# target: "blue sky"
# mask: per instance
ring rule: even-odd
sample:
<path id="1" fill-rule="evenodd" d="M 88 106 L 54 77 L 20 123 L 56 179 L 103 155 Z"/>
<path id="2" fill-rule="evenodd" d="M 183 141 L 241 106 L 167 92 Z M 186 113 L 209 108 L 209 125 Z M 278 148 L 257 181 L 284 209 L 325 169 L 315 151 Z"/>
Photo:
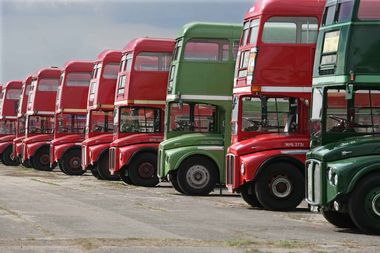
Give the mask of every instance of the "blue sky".
<path id="1" fill-rule="evenodd" d="M 252 5 L 253 0 L 161 0 L 123 0 L 104 1 L 96 0 L 52 0 L 48 1 L 34 0 L 0 0 L 0 83 L 4 84 L 10 80 L 23 79 L 29 74 L 36 72 L 39 68 L 49 66 L 62 66 L 67 60 L 78 59 L 88 60 L 95 59 L 98 53 L 105 49 L 121 49 L 131 39 L 142 36 L 175 38 L 177 33 L 184 24 L 194 21 L 225 22 L 242 23 L 244 15 Z"/>

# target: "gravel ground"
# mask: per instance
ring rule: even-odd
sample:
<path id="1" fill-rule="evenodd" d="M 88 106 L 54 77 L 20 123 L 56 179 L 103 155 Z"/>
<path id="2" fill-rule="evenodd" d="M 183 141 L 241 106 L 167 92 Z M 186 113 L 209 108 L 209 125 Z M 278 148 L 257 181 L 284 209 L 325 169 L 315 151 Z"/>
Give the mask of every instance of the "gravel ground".
<path id="1" fill-rule="evenodd" d="M 166 252 L 213 252 L 217 253 L 232 252 L 256 253 L 273 252 L 309 252 L 313 253 L 332 252 L 379 252 L 380 244 L 380 237 L 364 235 L 357 231 L 337 229 L 325 222 L 321 215 L 308 212 L 304 203 L 294 212 L 272 212 L 250 208 L 239 196 L 217 191 L 206 197 L 191 197 L 178 194 L 169 185 L 164 183 L 155 188 L 147 188 L 128 186 L 120 182 L 100 181 L 88 174 L 78 177 L 67 176 L 59 171 L 42 172 L 20 167 L 7 167 L 0 164 L 0 252 L 95 252 Z"/>

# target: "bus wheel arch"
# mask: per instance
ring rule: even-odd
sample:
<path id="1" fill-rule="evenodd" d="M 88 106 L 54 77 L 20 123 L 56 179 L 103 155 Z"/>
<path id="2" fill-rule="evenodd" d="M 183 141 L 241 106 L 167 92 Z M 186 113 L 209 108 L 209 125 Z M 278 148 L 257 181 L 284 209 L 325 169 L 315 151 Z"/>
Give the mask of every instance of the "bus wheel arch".
<path id="1" fill-rule="evenodd" d="M 214 189 L 220 178 L 219 171 L 217 164 L 213 159 L 205 155 L 191 155 L 183 160 L 179 165 L 176 170 L 177 180 L 179 186 L 186 195 L 207 195 Z"/>
<path id="2" fill-rule="evenodd" d="M 256 174 L 255 181 L 255 191 L 257 198 L 264 208 L 269 210 L 282 211 L 294 210 L 302 201 L 305 195 L 305 182 L 304 165 L 296 159 L 290 157 L 282 156 L 269 159 L 261 165 Z"/>

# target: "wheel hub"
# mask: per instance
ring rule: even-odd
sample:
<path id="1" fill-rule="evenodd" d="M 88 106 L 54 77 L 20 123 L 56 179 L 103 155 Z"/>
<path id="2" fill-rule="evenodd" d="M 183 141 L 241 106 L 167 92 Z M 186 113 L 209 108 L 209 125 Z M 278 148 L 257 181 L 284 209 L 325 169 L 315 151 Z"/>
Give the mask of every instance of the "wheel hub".
<path id="1" fill-rule="evenodd" d="M 380 217 L 380 193 L 377 193 L 372 200 L 372 209 L 375 214 Z"/>
<path id="2" fill-rule="evenodd" d="M 50 159 L 49 155 L 45 154 L 41 156 L 40 159 L 40 163 L 44 165 L 48 165 L 50 163 Z"/>
<path id="3" fill-rule="evenodd" d="M 75 157 L 69 160 L 71 161 L 69 163 L 71 168 L 75 169 L 79 168 L 80 164 L 80 159 L 77 157 Z"/>
<path id="4" fill-rule="evenodd" d="M 138 170 L 139 175 L 143 178 L 150 178 L 154 175 L 155 171 L 155 170 L 154 166 L 150 163 L 149 162 L 145 162 L 139 165 Z"/>
<path id="5" fill-rule="evenodd" d="M 274 179 L 271 184 L 271 188 L 274 195 L 279 198 L 284 198 L 289 196 L 292 190 L 292 185 L 290 181 L 287 177 L 280 176 L 275 178 Z"/>
<path id="6" fill-rule="evenodd" d="M 210 176 L 208 171 L 207 168 L 201 165 L 195 165 L 190 167 L 186 174 L 187 181 L 189 185 L 193 188 L 197 189 L 201 189 L 205 187 L 209 182 L 210 180 Z"/>

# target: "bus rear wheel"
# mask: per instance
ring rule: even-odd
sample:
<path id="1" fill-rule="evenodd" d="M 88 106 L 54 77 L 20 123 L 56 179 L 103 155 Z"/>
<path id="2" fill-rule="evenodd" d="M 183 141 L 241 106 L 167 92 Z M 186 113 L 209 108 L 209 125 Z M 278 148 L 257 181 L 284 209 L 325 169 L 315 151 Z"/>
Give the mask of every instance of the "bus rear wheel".
<path id="1" fill-rule="evenodd" d="M 348 207 L 350 216 L 357 227 L 362 231 L 369 234 L 380 234 L 380 174 L 373 174 L 366 177 L 359 182 L 352 192 L 348 202 Z"/>
<path id="2" fill-rule="evenodd" d="M 43 147 L 36 151 L 36 152 L 32 158 L 31 159 L 31 165 L 32 165 L 34 169 L 44 171 L 51 171 L 52 169 L 50 166 L 50 148 L 46 146 L 47 147 Z"/>
<path id="3" fill-rule="evenodd" d="M 322 214 L 327 221 L 333 225 L 339 228 L 354 228 L 356 227 L 348 213 L 341 213 L 336 211 L 332 211 L 322 210 Z"/>
<path id="4" fill-rule="evenodd" d="M 217 177 L 217 169 L 213 163 L 209 159 L 202 157 L 193 157 L 188 159 L 182 164 L 178 170 L 177 175 L 177 180 L 179 186 L 186 195 L 196 195 L 201 196 L 208 195 L 215 187 L 218 180 Z"/>
<path id="5" fill-rule="evenodd" d="M 261 208 L 263 207 L 261 203 L 258 200 L 255 191 L 255 187 L 253 182 L 251 182 L 246 184 L 241 187 L 240 192 L 241 196 L 245 202 L 253 207 Z"/>
<path id="6" fill-rule="evenodd" d="M 2 161 L 4 165 L 11 166 L 15 166 L 19 165 L 19 161 L 17 159 L 13 159 L 11 158 L 12 150 L 12 145 L 10 145 L 3 151 L 2 156 Z"/>
<path id="7" fill-rule="evenodd" d="M 129 178 L 133 185 L 140 186 L 149 187 L 153 187 L 157 185 L 159 181 L 157 174 L 157 155 L 150 153 L 142 153 L 135 157 L 132 161 L 128 168 L 128 172 Z"/>
<path id="8" fill-rule="evenodd" d="M 111 175 L 110 171 L 109 170 L 109 153 L 110 152 L 106 151 L 100 157 L 96 165 L 96 170 L 99 177 L 97 178 L 104 180 L 110 180 L 115 181 L 120 179 L 119 175 Z"/>
<path id="9" fill-rule="evenodd" d="M 259 176 L 255 184 L 256 195 L 259 201 L 265 209 L 277 211 L 283 211 L 294 210 L 302 201 L 304 197 L 304 176 L 297 167 L 292 164 L 284 162 L 279 162 L 271 164 L 267 167 L 263 168 L 263 172 Z"/>
<path id="10" fill-rule="evenodd" d="M 86 172 L 82 169 L 81 164 L 81 153 L 80 149 L 71 149 L 64 154 L 60 160 L 60 167 L 63 173 L 67 175 L 82 175 Z"/>

